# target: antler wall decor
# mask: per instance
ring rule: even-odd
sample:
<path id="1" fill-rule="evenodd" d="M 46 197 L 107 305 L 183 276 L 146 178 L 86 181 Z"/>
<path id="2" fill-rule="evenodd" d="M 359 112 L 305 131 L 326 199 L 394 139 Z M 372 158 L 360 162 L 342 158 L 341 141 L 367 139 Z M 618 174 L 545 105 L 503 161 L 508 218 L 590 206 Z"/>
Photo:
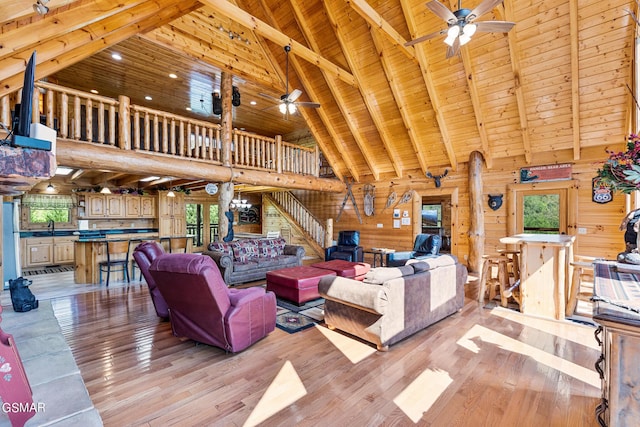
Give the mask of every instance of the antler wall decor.
<path id="1" fill-rule="evenodd" d="M 431 172 L 426 172 L 426 176 L 429 178 L 434 179 L 436 189 L 441 187 L 441 179 L 447 176 L 448 172 L 448 169 L 445 169 L 444 173 L 440 175 L 435 176 L 430 173 Z"/>

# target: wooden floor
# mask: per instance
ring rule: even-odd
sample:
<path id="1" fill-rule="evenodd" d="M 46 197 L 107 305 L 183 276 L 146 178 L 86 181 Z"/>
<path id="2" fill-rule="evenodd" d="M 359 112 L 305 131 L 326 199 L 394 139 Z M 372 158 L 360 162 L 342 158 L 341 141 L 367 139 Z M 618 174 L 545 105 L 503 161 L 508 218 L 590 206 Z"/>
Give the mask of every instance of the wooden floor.
<path id="1" fill-rule="evenodd" d="M 169 323 L 157 319 L 145 283 L 111 285 L 110 289 L 73 284 L 73 273 L 61 273 L 34 278 L 33 292 L 41 299 L 65 287 L 77 294 L 64 296 L 53 294 L 52 307 L 83 376 L 90 395 L 106 426 L 218 425 L 223 426 L 375 426 L 379 425 L 472 426 L 597 426 L 593 412 L 600 396 L 600 381 L 593 367 L 600 352 L 593 337 L 594 328 L 578 324 L 535 319 L 507 309 L 484 309 L 473 299 L 473 284 L 468 285 L 468 298 L 462 311 L 397 344 L 385 353 L 376 352 L 374 347 L 319 326 L 293 334 L 278 330 L 243 352 L 234 355 L 172 335 Z M 8 292 L 3 292 L 2 303 L 6 305 Z"/>

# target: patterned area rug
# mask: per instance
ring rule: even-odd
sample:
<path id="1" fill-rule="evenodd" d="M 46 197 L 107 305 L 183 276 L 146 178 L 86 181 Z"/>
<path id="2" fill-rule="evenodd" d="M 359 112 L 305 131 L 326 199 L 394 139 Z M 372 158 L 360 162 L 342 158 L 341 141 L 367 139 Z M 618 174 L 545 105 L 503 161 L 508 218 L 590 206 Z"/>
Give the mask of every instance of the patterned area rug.
<path id="1" fill-rule="evenodd" d="M 23 276 L 29 276 L 45 274 L 59 273 L 62 272 L 74 271 L 74 265 L 63 265 L 65 266 L 60 266 L 41 268 L 39 269 L 25 270 L 22 272 Z"/>
<path id="2" fill-rule="evenodd" d="M 281 329 L 289 333 L 293 333 L 301 331 L 310 327 L 324 319 L 324 299 L 320 298 L 306 303 L 302 306 L 298 306 L 288 301 L 278 298 L 277 301 L 277 307 L 276 326 Z"/>

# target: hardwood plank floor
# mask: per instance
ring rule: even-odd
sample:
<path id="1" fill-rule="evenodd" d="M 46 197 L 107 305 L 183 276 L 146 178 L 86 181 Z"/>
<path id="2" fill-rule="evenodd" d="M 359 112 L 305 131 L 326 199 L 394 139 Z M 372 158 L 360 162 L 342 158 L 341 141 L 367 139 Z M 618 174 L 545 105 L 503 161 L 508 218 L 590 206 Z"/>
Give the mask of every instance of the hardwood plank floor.
<path id="1" fill-rule="evenodd" d="M 599 353 L 591 326 L 531 318 L 507 309 L 483 309 L 475 300 L 474 284 L 469 284 L 467 301 L 462 311 L 391 347 L 390 352 L 376 352 L 374 347 L 319 326 L 293 334 L 278 330 L 240 354 L 225 354 L 223 350 L 172 336 L 170 324 L 157 319 L 145 283 L 118 284 L 89 290 L 73 284 L 73 276 L 60 273 L 46 292 L 44 286 L 33 292 L 41 298 L 65 286 L 83 293 L 52 298 L 53 309 L 79 367 L 91 397 L 106 426 L 160 426 L 175 425 L 252 426 L 376 426 L 380 425 L 463 426 L 598 426 L 593 413 L 600 396 L 600 381 L 593 367 Z M 5 305 L 8 292 L 4 292 L 1 301 Z"/>

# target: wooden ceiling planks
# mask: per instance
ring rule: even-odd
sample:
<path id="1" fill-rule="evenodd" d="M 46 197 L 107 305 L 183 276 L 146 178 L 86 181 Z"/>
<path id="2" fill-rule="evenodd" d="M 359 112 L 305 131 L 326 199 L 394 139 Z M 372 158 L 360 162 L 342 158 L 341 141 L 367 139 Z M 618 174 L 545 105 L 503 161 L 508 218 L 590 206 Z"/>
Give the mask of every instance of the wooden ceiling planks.
<path id="1" fill-rule="evenodd" d="M 122 47 L 163 71 L 153 72 L 130 63 L 140 90 L 155 90 L 154 99 L 167 106 L 166 110 L 200 107 L 199 100 L 218 84 L 217 75 L 222 68 L 232 73 L 243 94 L 243 105 L 236 110 L 236 118 L 242 118 L 242 126 L 264 134 L 275 133 L 300 138 L 311 133 L 339 176 L 365 181 L 412 175 L 416 170 L 439 169 L 466 161 L 471 150 L 482 150 L 489 161 L 518 155 L 533 161 L 535 153 L 553 150 L 573 150 L 573 157 L 578 159 L 583 148 L 618 143 L 628 130 L 631 104 L 630 92 L 634 24 L 625 9 L 637 8 L 632 0 L 589 1 L 585 0 L 507 0 L 479 20 L 511 19 L 517 24 L 508 34 L 478 33 L 459 55 L 447 60 L 441 37 L 404 49 L 403 41 L 447 27 L 445 23 L 426 8 L 423 0 L 355 0 L 351 1 L 237 0 L 238 8 L 226 0 L 209 0 L 165 13 L 165 21 L 146 13 L 168 5 L 167 0 L 149 1 L 123 0 L 124 5 L 140 4 L 135 8 L 90 23 L 89 15 L 96 17 L 105 0 L 51 1 L 50 6 L 65 6 L 43 18 L 28 10 L 20 14 L 5 7 L 25 9 L 11 0 L 0 5 L 5 20 L 0 29 L 13 47 L 35 40 L 16 36 L 26 28 L 45 37 L 38 38 L 39 74 L 77 75 L 74 87 L 79 87 L 86 78 L 109 84 L 93 75 L 106 68 L 118 75 L 102 50 L 106 46 Z M 322 103 L 320 110 L 303 110 L 285 122 L 263 98 L 252 110 L 246 101 L 261 92 L 278 98 L 283 91 L 284 43 L 294 44 L 290 86 L 304 89 L 302 99 Z M 0 47 L 0 90 L 7 94 L 21 84 L 24 65 L 31 52 L 27 47 L 4 55 Z M 192 73 L 182 82 L 166 83 L 164 73 L 172 64 L 181 63 L 182 71 Z M 250 45 L 233 42 L 216 27 L 221 25 L 250 39 Z M 463 7 L 472 9 L 482 0 L 464 0 Z M 97 7 L 83 16 L 78 12 L 89 5 Z M 444 0 L 445 5 L 455 10 L 457 0 Z M 81 31 L 72 31 L 76 25 L 84 25 Z M 195 83 L 195 89 L 188 87 L 187 79 Z M 57 18 L 59 33 L 51 23 Z M 330 15 L 335 25 L 328 25 Z"/>

